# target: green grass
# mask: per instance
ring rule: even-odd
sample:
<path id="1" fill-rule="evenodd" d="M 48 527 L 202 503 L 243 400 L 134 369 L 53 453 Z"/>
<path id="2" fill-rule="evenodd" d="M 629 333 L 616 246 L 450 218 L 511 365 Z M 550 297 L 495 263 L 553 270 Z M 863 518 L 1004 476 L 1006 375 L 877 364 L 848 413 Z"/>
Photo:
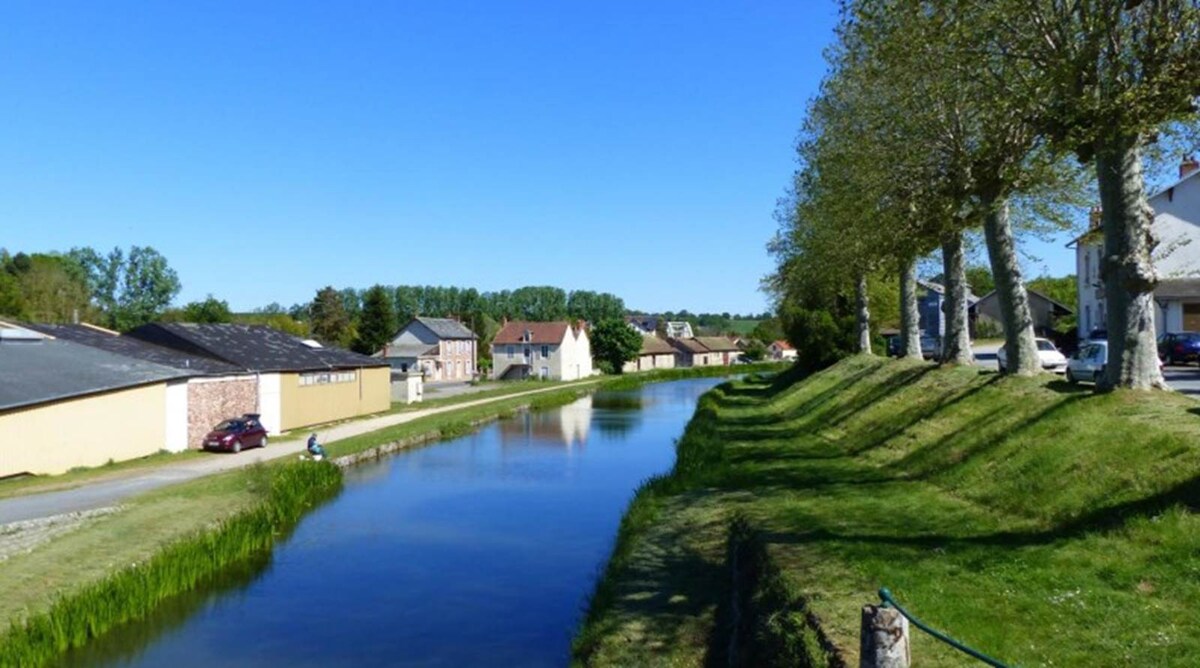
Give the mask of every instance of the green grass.
<path id="1" fill-rule="evenodd" d="M 0 499 L 20 495 L 66 489 L 101 480 L 116 474 L 123 474 L 139 469 L 156 467 L 166 464 L 204 456 L 203 452 L 196 450 L 191 450 L 181 453 L 172 453 L 164 451 L 140 458 L 118 462 L 111 462 L 102 466 L 77 468 L 63 474 L 50 476 L 25 476 L 0 479 Z"/>
<path id="2" fill-rule="evenodd" d="M 1194 634 L 1194 602 L 1200 594 L 1200 521 L 1192 511 L 1200 502 L 1200 407 L 1178 394 L 1118 392 L 1099 396 L 1051 378 L 1005 378 L 975 369 L 941 369 L 922 363 L 853 358 L 804 380 L 755 378 L 723 385 L 704 397 L 680 444 L 673 475 L 648 483 L 630 506 L 611 560 L 575 644 L 576 661 L 590 665 L 699 665 L 727 660 L 731 646 L 742 665 L 832 665 L 819 639 L 828 638 L 850 666 L 856 663 L 859 610 L 885 585 L 915 614 L 973 646 L 1016 665 L 1200 665 L 1200 638 Z M 966 658 L 914 630 L 913 653 L 916 666 L 965 666 Z M 747 574 L 730 577 L 735 548 L 763 557 Z M 741 539 L 730 538 L 734 518 L 739 518 Z"/>
<path id="3" fill-rule="evenodd" d="M 219 521 L 214 527 L 203 529 L 167 544 L 144 561 L 118 566 L 103 578 L 56 598 L 44 612 L 35 613 L 13 623 L 0 639 L 0 665 L 36 666 L 46 664 L 71 648 L 78 647 L 118 625 L 147 616 L 163 602 L 220 576 L 225 570 L 268 552 L 276 540 L 286 535 L 304 513 L 314 505 L 334 495 L 341 488 L 341 470 L 327 463 L 292 462 L 268 466 L 257 466 L 237 473 L 241 480 L 261 501 Z"/>
<path id="4" fill-rule="evenodd" d="M 750 334 L 757 326 L 761 322 L 760 320 L 746 319 L 742 319 L 740 320 L 734 320 L 730 321 L 730 329 L 742 336 Z"/>

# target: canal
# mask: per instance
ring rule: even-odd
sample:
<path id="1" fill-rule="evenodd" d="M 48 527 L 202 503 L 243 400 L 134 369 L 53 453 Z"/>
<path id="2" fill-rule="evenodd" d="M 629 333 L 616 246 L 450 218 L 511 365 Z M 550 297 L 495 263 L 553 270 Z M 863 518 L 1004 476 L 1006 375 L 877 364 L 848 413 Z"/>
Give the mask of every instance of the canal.
<path id="1" fill-rule="evenodd" d="M 669 470 L 674 460 L 674 446 L 702 393 L 721 381 L 706 379 L 657 384 L 626 392 L 600 392 L 558 409 L 517 415 L 464 437 L 399 454 L 347 470 L 344 492 L 308 515 L 270 557 L 230 573 L 209 588 L 168 602 L 150 619 L 121 628 L 63 659 L 62 666 L 334 666 L 562 666 L 568 662 L 570 639 L 585 609 L 586 599 L 610 551 L 622 514 L 636 487 L 649 476 Z"/>

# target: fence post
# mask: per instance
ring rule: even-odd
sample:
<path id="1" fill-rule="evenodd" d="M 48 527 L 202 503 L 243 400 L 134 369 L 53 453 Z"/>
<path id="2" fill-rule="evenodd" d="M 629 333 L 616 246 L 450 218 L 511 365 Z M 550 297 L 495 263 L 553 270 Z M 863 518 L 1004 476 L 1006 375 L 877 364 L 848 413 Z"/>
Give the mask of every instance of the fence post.
<path id="1" fill-rule="evenodd" d="M 895 608 L 874 605 L 865 605 L 862 610 L 862 617 L 860 635 L 860 668 L 910 668 L 910 659 L 908 620 Z"/>

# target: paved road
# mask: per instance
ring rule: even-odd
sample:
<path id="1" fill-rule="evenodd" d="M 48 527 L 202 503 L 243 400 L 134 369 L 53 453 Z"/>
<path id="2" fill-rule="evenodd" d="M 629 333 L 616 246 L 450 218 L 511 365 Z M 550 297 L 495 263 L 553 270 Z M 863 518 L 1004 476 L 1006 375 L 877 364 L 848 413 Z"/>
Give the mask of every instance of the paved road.
<path id="1" fill-rule="evenodd" d="M 248 466 L 259 461 L 267 461 L 289 456 L 297 457 L 304 453 L 307 434 L 298 439 L 273 441 L 265 448 L 253 448 L 237 454 L 223 453 L 204 458 L 121 473 L 117 477 L 89 483 L 74 488 L 0 499 L 0 525 L 62 514 L 112 506 L 131 496 L 173 484 L 220 472 Z M 561 385 L 461 403 L 450 406 L 420 410 L 354 421 L 319 430 L 319 440 L 323 443 L 331 443 L 431 415 L 527 395 L 563 389 Z"/>
<path id="2" fill-rule="evenodd" d="M 1176 391 L 1191 396 L 1200 397 L 1200 367 L 1194 366 L 1169 366 L 1164 368 L 1164 376 L 1169 386 Z M 1002 344 L 998 343 L 991 344 L 980 344 L 973 348 L 977 365 L 990 370 L 997 371 L 996 353 Z"/>

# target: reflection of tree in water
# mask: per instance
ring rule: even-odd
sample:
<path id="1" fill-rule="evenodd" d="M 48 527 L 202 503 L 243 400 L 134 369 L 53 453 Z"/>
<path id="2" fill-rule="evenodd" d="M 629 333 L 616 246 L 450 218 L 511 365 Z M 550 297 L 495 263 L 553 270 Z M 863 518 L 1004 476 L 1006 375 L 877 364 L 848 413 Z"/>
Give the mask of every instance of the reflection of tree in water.
<path id="1" fill-rule="evenodd" d="M 62 667 L 91 666 L 102 664 L 126 664 L 134 662 L 157 640 L 173 630 L 182 626 L 198 612 L 208 605 L 216 602 L 226 594 L 247 587 L 268 569 L 272 561 L 271 552 L 263 552 L 247 560 L 227 567 L 214 577 L 203 582 L 197 589 L 163 600 L 148 618 L 119 626 L 91 641 L 83 647 L 66 653 L 55 665 Z M 242 630 L 230 629 L 231 634 L 237 634 Z"/>
<path id="2" fill-rule="evenodd" d="M 646 400 L 642 393 L 636 392 L 602 392 L 595 395 L 593 405 L 596 410 L 593 417 L 593 424 L 600 433 L 609 438 L 622 439 L 640 425 L 646 406 Z"/>

